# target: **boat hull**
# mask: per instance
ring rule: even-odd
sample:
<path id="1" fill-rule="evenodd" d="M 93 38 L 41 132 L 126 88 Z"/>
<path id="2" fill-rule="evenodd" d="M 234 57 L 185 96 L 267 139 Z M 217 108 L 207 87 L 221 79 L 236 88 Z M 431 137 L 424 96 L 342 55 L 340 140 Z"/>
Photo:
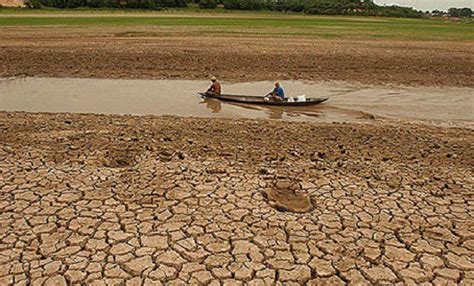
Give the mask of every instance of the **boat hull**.
<path id="1" fill-rule="evenodd" d="M 329 99 L 327 98 L 307 98 L 306 101 L 296 101 L 292 102 L 284 101 L 280 101 L 264 100 L 263 96 L 234 95 L 228 94 L 215 95 L 203 93 L 198 94 L 207 98 L 211 98 L 223 101 L 240 103 L 249 104 L 261 105 L 282 106 L 304 106 L 317 105 Z"/>

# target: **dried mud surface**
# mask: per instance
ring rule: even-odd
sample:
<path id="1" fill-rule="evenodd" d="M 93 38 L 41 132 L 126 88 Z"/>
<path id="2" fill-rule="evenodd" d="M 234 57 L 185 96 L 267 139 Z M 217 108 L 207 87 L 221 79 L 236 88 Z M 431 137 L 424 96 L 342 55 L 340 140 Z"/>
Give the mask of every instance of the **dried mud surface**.
<path id="1" fill-rule="evenodd" d="M 162 29 L 158 28 L 80 28 L 67 28 L 58 26 L 49 28 L 39 27 L 3 27 L 0 36 L 0 76 L 4 77 L 21 75 L 59 77 L 130 78 L 155 79 L 207 79 L 212 73 L 225 80 L 236 81 L 287 79 L 296 80 L 337 80 L 376 84 L 415 85 L 432 85 L 474 87 L 472 76 L 474 72 L 473 44 L 469 42 L 433 42 L 380 40 L 376 41 L 362 40 L 358 41 L 344 40 L 314 39 L 296 36 L 275 38 L 231 35 L 208 34 L 200 31 L 184 35 L 183 28 Z"/>
<path id="2" fill-rule="evenodd" d="M 447 129 L 405 124 L 324 124 L 269 121 L 55 114 L 3 113 L 0 118 L 0 284 L 63 285 L 69 284 L 108 285 L 162 285 L 206 284 L 217 285 L 298 285 L 390 284 L 401 285 L 474 285 L 474 202 L 473 198 L 474 136 L 472 130 L 452 128 Z M 309 198 L 312 207 L 297 213 L 274 208 L 270 194 L 282 194 L 292 191 L 296 198 Z"/>

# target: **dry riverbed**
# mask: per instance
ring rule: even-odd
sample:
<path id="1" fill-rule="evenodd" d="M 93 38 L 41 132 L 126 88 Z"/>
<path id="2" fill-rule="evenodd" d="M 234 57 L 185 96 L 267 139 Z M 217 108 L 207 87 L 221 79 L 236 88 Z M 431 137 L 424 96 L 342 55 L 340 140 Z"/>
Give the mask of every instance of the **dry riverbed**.
<path id="1" fill-rule="evenodd" d="M 112 93 L 92 80 L 78 80 L 80 88 L 71 84 L 72 80 L 49 80 L 46 93 L 41 79 L 4 80 L 0 100 L 0 178 L 0 285 L 190 285 L 304 285 L 474 285 L 474 163 L 472 106 L 473 42 L 451 39 L 449 34 L 429 40 L 407 38 L 406 25 L 399 32 L 405 37 L 393 38 L 393 33 L 365 35 L 343 35 L 344 28 L 326 28 L 333 33 L 325 36 L 323 26 L 264 28 L 230 26 L 170 25 L 16 25 L 5 23 L 0 30 L 0 77 L 22 76 L 66 78 L 139 79 L 207 79 L 212 73 L 224 80 L 226 91 L 259 94 L 270 87 L 272 82 L 240 86 L 231 82 L 290 80 L 329 81 L 328 87 L 307 87 L 307 96 L 330 96 L 328 103 L 309 110 L 255 109 L 192 98 L 197 88 L 204 89 L 207 83 L 168 84 L 173 92 L 159 96 L 154 93 L 164 89 L 155 83 L 139 82 L 137 91 L 130 82 L 110 83 Z M 73 114 L 67 112 L 162 114 L 233 117 L 225 118 Z M 303 83 L 283 82 L 290 94 L 303 92 Z M 315 118 L 309 123 L 251 118 L 296 119 Z M 366 87 L 347 88 L 347 83 Z M 388 91 L 394 86 L 411 86 Z M 39 111 L 51 111 L 60 113 L 33 113 Z"/>
<path id="2" fill-rule="evenodd" d="M 433 127 L 405 123 L 395 124 L 375 120 L 372 124 L 345 124 L 303 123 L 257 120 L 201 119 L 170 117 L 21 113 L 1 112 L 0 120 L 0 284 L 61 285 L 79 283 L 94 285 L 218 284 L 237 285 L 248 282 L 254 285 L 295 284 L 332 285 L 397 284 L 472 285 L 474 281 L 473 179 L 474 153 L 472 146 L 474 135 L 470 129 Z"/>
<path id="3" fill-rule="evenodd" d="M 257 35 L 238 35 L 239 30 L 221 34 L 217 31 L 200 30 L 196 27 L 149 27 L 145 26 L 129 27 L 111 27 L 14 26 L 0 28 L 0 77 L 19 76 L 63 77 L 141 79 L 207 79 L 211 73 L 230 81 L 289 80 L 301 80 L 322 81 L 333 80 L 383 85 L 442 86 L 473 87 L 472 75 L 474 71 L 472 54 L 474 49 L 472 42 L 436 41 L 361 40 L 343 39 L 325 39 L 281 34 L 275 36 Z"/>

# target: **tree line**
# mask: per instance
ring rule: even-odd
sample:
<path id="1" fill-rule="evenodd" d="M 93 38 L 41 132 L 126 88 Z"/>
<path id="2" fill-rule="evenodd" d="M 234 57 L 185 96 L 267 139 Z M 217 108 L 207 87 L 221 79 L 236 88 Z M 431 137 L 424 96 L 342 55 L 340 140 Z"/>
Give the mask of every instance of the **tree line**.
<path id="1" fill-rule="evenodd" d="M 116 8 L 139 9 L 152 9 L 152 10 L 164 8 L 178 8 L 187 7 L 188 3 L 186 0 L 26 0 L 25 3 L 26 6 L 32 8 L 50 7 L 57 8 L 77 8 L 81 7 L 96 8 Z"/>
<path id="2" fill-rule="evenodd" d="M 422 12 L 407 7 L 393 6 L 380 6 L 373 3 L 373 0 L 27 0 L 27 6 L 35 8 L 45 7 L 66 8 L 88 7 L 93 8 L 103 7 L 114 8 L 160 9 L 162 8 L 181 7 L 185 7 L 189 4 L 196 4 L 203 9 L 213 9 L 219 7 L 232 10 L 265 10 L 291 12 L 296 12 L 309 14 L 332 15 L 357 15 L 370 16 L 403 17 L 417 18 L 423 16 Z"/>
<path id="3" fill-rule="evenodd" d="M 223 2 L 218 2 L 218 0 L 200 0 L 198 5 L 202 8 L 215 8 L 221 3 L 225 9 L 244 10 L 266 10 L 290 12 L 300 12 L 308 14 L 333 15 L 352 15 L 375 16 L 400 17 L 411 17 L 416 18 L 422 16 L 422 13 L 411 8 L 396 6 L 381 6 L 377 5 L 371 0 L 220 0 Z"/>
<path id="4" fill-rule="evenodd" d="M 472 17 L 473 13 L 472 9 L 468 8 L 452 8 L 448 9 L 448 14 L 452 17 L 456 17 L 465 18 Z"/>

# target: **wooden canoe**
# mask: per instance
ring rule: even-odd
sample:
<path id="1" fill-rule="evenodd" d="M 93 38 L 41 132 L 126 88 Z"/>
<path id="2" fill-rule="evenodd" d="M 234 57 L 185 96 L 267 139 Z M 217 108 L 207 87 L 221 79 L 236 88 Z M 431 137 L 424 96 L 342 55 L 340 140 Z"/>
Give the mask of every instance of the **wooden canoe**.
<path id="1" fill-rule="evenodd" d="M 242 103 L 249 104 L 265 105 L 280 106 L 302 106 L 317 105 L 329 99 L 327 98 L 306 98 L 306 101 L 302 102 L 296 102 L 298 101 L 291 102 L 287 102 L 288 98 L 285 98 L 284 101 L 279 101 L 265 100 L 263 96 L 234 95 L 228 94 L 215 95 L 203 93 L 197 93 L 203 97 L 217 99 L 223 101 Z"/>

